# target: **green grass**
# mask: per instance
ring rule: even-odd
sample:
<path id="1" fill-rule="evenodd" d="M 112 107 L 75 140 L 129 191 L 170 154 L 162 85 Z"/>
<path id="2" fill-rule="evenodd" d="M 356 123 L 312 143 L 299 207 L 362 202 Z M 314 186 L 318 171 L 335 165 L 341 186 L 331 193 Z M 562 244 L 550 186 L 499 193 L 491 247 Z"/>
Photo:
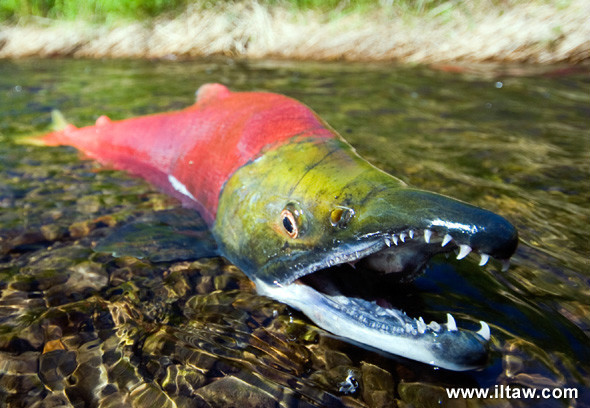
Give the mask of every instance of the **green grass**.
<path id="1" fill-rule="evenodd" d="M 139 20 L 156 16 L 162 13 L 172 12 L 183 9 L 190 0 L 0 0 L 0 19 L 7 20 L 12 20 L 33 17 L 41 17 L 64 20 L 82 19 L 97 22 L 116 19 L 128 19 Z"/>
<path id="2" fill-rule="evenodd" d="M 230 4 L 237 1 L 227 0 L 218 1 L 192 0 L 0 0 L 0 20 L 15 21 L 32 17 L 41 17 L 62 20 L 72 20 L 81 19 L 93 22 L 115 21 L 120 19 L 135 20 L 140 20 L 152 18 L 162 14 L 174 14 L 182 11 L 190 4 L 194 3 L 202 7 L 211 7 L 219 3 Z M 395 8 L 402 12 L 419 13 L 430 10 L 448 1 L 446 0 L 384 0 L 380 1 L 370 0 L 257 0 L 260 4 L 269 6 L 280 5 L 299 11 L 312 9 L 323 11 L 335 10 L 341 12 L 349 11 L 368 10 L 378 7 L 387 8 Z"/>

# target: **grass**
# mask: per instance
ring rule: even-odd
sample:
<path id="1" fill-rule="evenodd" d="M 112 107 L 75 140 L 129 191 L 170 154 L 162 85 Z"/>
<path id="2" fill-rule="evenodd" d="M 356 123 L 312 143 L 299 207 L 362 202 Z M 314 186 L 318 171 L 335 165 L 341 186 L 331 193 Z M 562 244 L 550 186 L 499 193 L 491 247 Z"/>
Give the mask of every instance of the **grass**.
<path id="1" fill-rule="evenodd" d="M 154 17 L 162 13 L 173 12 L 187 6 L 188 0 L 0 0 L 0 18 L 6 20 L 25 19 L 31 17 L 40 17 L 63 20 L 69 20 L 82 19 L 97 22 L 119 19 L 141 19 Z"/>
<path id="2" fill-rule="evenodd" d="M 0 58 L 8 58 L 69 56 L 89 58 L 191 58 L 215 55 L 248 58 L 273 58 L 362 61 L 401 61 L 426 63 L 456 61 L 491 61 L 553 63 L 566 61 L 575 63 L 590 60 L 590 52 L 588 48 L 590 4 L 588 0 L 422 0 L 93 0 L 0 0 Z"/>
<path id="3" fill-rule="evenodd" d="M 0 0 L 0 20 L 13 21 L 35 17 L 40 17 L 59 20 L 76 20 L 80 19 L 97 23 L 108 21 L 125 20 L 140 20 L 152 18 L 164 14 L 172 15 L 180 13 L 190 4 L 195 4 L 204 8 L 209 8 L 221 3 L 229 4 L 241 2 L 229 0 L 216 1 L 198 0 L 194 1 L 188 0 Z M 381 9 L 397 10 L 404 13 L 419 14 L 436 8 L 444 4 L 460 4 L 455 1 L 439 0 L 382 0 L 378 1 L 370 0 L 257 0 L 258 4 L 265 6 L 282 6 L 296 11 L 315 10 L 325 12 L 331 11 L 342 12 Z"/>

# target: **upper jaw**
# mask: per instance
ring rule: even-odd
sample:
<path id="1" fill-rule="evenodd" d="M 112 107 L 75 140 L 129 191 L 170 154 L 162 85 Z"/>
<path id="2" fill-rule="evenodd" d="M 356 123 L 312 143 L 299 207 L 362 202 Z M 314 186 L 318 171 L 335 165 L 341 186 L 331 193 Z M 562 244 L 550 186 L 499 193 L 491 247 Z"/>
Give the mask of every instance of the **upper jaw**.
<path id="1" fill-rule="evenodd" d="M 400 273 L 407 279 L 418 275 L 431 257 L 439 253 L 457 251 L 457 258 L 462 259 L 471 253 L 480 255 L 478 262 L 483 266 L 492 258 L 500 260 L 504 269 L 517 246 L 518 236 L 516 229 L 504 218 L 494 213 L 438 194 L 412 189 L 402 188 L 385 190 L 374 194 L 355 209 L 355 216 L 344 226 L 335 226 L 333 230 L 320 229 L 322 238 L 313 245 L 291 242 L 287 251 L 277 251 L 274 258 L 265 260 L 257 275 L 269 283 L 288 284 L 303 276 L 335 265 L 363 260 L 363 265 L 369 269 Z"/>
<path id="2" fill-rule="evenodd" d="M 431 228 L 407 228 L 396 231 L 368 233 L 347 242 L 336 241 L 332 248 L 309 250 L 300 256 L 292 254 L 288 263 L 279 262 L 284 273 L 279 275 L 275 273 L 261 274 L 261 276 L 274 276 L 273 283 L 284 285 L 290 284 L 300 278 L 320 270 L 347 263 L 362 270 L 367 269 L 397 276 L 399 281 L 410 281 L 422 272 L 431 258 L 438 254 L 455 252 L 458 260 L 464 259 L 471 254 L 478 256 L 478 264 L 483 267 L 494 256 L 484 252 L 472 245 L 462 234 L 455 239 L 448 230 Z M 510 262 L 508 258 L 496 258 L 500 263 L 503 271 L 507 270 Z M 277 264 L 270 262 L 264 268 L 275 268 Z"/>
<path id="3" fill-rule="evenodd" d="M 486 265 L 492 256 L 470 245 L 463 237 L 455 238 L 447 231 L 427 228 L 423 229 L 408 229 L 393 233 L 385 233 L 380 235 L 384 245 L 372 254 L 360 260 L 362 266 L 388 274 L 398 274 L 401 280 L 405 281 L 410 280 L 422 272 L 428 261 L 434 256 L 441 253 L 456 252 L 456 259 L 461 260 L 472 254 L 478 256 L 479 267 Z M 509 267 L 509 258 L 499 260 L 504 271 Z"/>

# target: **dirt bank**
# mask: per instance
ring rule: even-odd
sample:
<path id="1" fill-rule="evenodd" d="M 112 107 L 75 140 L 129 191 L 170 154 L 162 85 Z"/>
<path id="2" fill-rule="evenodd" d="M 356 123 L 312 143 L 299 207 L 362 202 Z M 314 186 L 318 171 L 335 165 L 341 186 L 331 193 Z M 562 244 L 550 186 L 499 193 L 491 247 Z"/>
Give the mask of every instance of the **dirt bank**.
<path id="1" fill-rule="evenodd" d="M 494 7 L 486 8 L 465 6 L 443 9 L 439 7 L 419 17 L 403 15 L 378 9 L 368 12 L 343 13 L 330 17 L 316 11 L 294 12 L 284 8 L 263 6 L 255 1 L 207 8 L 190 7 L 175 18 L 157 18 L 149 22 L 119 22 L 106 26 L 80 22 L 45 20 L 39 19 L 22 24 L 0 24 L 0 58 L 46 57 L 61 56 L 100 58 L 190 58 L 215 55 L 251 58 L 281 58 L 311 60 L 394 61 L 425 63 L 466 61 L 471 62 L 493 61 L 500 62 L 555 63 L 560 62 L 578 63 L 590 59 L 590 0 L 572 0 L 567 2 L 529 2 L 500 8 Z"/>

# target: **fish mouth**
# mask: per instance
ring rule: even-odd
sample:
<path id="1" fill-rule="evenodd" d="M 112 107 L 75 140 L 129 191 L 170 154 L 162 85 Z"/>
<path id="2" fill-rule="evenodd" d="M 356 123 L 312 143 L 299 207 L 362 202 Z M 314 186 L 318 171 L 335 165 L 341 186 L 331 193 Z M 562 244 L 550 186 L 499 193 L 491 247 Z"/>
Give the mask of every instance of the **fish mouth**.
<path id="1" fill-rule="evenodd" d="M 368 254 L 355 259 L 355 254 L 342 254 L 339 258 L 346 258 L 353 267 L 359 266 L 371 270 L 394 276 L 401 282 L 411 281 L 423 272 L 430 259 L 438 254 L 455 252 L 457 261 L 464 259 L 470 254 L 479 255 L 479 266 L 486 265 L 492 256 L 454 238 L 448 233 L 438 233 L 430 229 L 419 230 L 410 229 L 397 233 L 381 235 L 377 241 L 373 241 L 372 246 L 367 249 Z M 511 263 L 509 259 L 497 259 L 501 264 L 502 271 L 506 271 Z M 337 261 L 339 256 L 335 255 Z"/>
<path id="2" fill-rule="evenodd" d="M 391 304 L 380 292 L 412 280 L 423 272 L 431 258 L 439 254 L 455 253 L 458 260 L 478 254 L 478 262 L 481 267 L 494 257 L 469 244 L 462 237 L 455 239 L 445 230 L 426 229 L 407 229 L 390 233 L 367 234 L 345 244 L 340 242 L 330 250 L 316 254 L 315 261 L 309 263 L 310 255 L 305 266 L 293 272 L 291 281 L 269 284 L 259 279 L 255 280 L 259 292 L 288 304 L 304 313 L 321 327 L 335 334 L 374 348 L 432 365 L 456 371 L 462 371 L 482 367 L 487 361 L 488 345 L 491 335 L 489 325 L 481 320 L 478 332 L 459 328 L 451 314 L 447 314 L 445 322 L 432 321 L 428 323 L 421 317 L 413 318 Z M 499 263 L 504 271 L 509 267 L 509 258 L 499 258 Z"/>

